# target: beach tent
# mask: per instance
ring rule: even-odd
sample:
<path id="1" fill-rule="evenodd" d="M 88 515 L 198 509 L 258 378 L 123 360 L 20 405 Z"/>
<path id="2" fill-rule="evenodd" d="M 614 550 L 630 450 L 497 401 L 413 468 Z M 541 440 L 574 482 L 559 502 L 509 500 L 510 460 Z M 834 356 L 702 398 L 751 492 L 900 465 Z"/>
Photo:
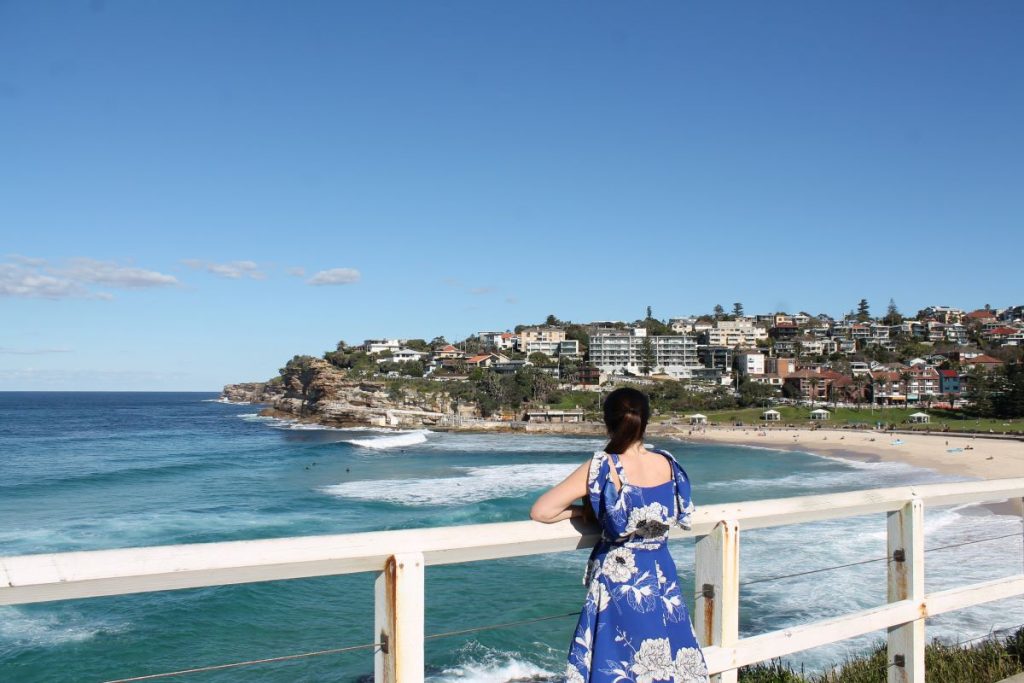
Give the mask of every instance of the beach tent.
<path id="1" fill-rule="evenodd" d="M 688 415 L 687 418 L 691 425 L 703 425 L 707 423 L 707 418 L 704 414 L 696 414 Z"/>
<path id="2" fill-rule="evenodd" d="M 778 411 L 769 409 L 762 413 L 762 419 L 766 421 L 781 421 L 781 415 Z"/>
<path id="3" fill-rule="evenodd" d="M 907 418 L 910 423 L 930 423 L 930 416 L 926 413 L 920 412 L 912 414 Z"/>
<path id="4" fill-rule="evenodd" d="M 830 411 L 823 409 L 816 409 L 810 413 L 810 418 L 813 420 L 826 420 L 830 419 L 831 415 Z"/>

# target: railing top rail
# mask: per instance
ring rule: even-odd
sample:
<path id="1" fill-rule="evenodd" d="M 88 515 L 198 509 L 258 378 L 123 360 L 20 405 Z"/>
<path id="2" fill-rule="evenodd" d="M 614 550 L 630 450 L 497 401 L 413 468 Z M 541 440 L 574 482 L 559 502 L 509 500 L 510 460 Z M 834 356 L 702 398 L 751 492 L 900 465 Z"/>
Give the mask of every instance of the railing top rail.
<path id="1" fill-rule="evenodd" d="M 381 570 L 388 556 L 402 552 L 422 552 L 428 566 L 590 548 L 599 538 L 598 528 L 569 521 L 548 525 L 523 520 L 518 522 L 327 535 L 0 557 L 0 605 L 239 583 L 332 575 Z M 884 488 L 829 494 L 700 506 L 693 516 L 693 528 L 676 536 L 706 535 L 721 519 L 737 520 L 745 530 L 894 511 L 916 496 L 929 506 L 983 502 L 1024 496 L 1024 478 Z"/>

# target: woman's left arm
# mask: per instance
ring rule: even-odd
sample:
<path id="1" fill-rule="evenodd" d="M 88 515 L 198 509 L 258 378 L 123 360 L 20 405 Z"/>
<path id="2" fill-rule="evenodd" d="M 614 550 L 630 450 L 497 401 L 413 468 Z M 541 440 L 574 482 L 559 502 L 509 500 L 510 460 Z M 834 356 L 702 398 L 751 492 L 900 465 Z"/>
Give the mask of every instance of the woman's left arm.
<path id="1" fill-rule="evenodd" d="M 530 518 L 536 521 L 546 523 L 552 523 L 575 517 L 584 517 L 584 507 L 572 504 L 587 495 L 587 485 L 590 466 L 590 461 L 582 464 L 563 481 L 540 496 L 535 502 L 530 511 Z"/>

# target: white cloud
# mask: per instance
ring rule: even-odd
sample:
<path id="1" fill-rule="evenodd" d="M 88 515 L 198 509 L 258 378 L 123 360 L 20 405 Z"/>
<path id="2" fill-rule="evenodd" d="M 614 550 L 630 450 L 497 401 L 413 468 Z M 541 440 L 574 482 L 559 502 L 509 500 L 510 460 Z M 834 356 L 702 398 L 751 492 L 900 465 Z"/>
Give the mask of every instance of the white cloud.
<path id="1" fill-rule="evenodd" d="M 337 285 L 351 284 L 360 281 L 361 275 L 358 270 L 350 268 L 336 268 L 317 272 L 306 283 L 314 286 Z"/>
<path id="2" fill-rule="evenodd" d="M 287 274 L 292 276 L 299 277 L 304 277 L 306 273 L 306 269 L 303 267 L 291 267 L 286 270 Z"/>
<path id="3" fill-rule="evenodd" d="M 260 270 L 258 264 L 252 261 L 246 260 L 234 261 L 226 263 L 216 263 L 203 261 L 196 259 L 186 259 L 181 262 L 190 268 L 197 270 L 203 270 L 217 276 L 229 279 L 237 279 L 248 278 L 258 280 L 266 279 L 266 274 Z"/>
<path id="4" fill-rule="evenodd" d="M 44 258 L 30 257 L 18 254 L 9 254 L 5 257 L 10 261 L 25 266 L 30 266 L 35 267 L 45 265 L 46 261 Z"/>
<path id="5" fill-rule="evenodd" d="M 123 266 L 113 262 L 96 260 L 89 258 L 75 258 L 70 260 L 70 265 L 66 268 L 55 271 L 66 276 L 73 281 L 93 283 L 115 287 L 131 289 L 167 286 L 180 284 L 175 276 L 131 266 Z"/>
<path id="6" fill-rule="evenodd" d="M 131 289 L 177 285 L 178 281 L 175 277 L 156 271 L 86 258 L 71 259 L 64 267 L 48 266 L 46 260 L 15 255 L 7 256 L 7 262 L 0 263 L 0 296 L 58 299 L 67 298 L 86 298 L 109 299 L 113 296 L 107 292 L 93 290 L 88 285 L 103 285 L 109 287 Z"/>
<path id="7" fill-rule="evenodd" d="M 61 353 L 68 353 L 73 350 L 69 348 L 22 348 L 0 347 L 0 354 L 19 355 L 39 355 Z"/>

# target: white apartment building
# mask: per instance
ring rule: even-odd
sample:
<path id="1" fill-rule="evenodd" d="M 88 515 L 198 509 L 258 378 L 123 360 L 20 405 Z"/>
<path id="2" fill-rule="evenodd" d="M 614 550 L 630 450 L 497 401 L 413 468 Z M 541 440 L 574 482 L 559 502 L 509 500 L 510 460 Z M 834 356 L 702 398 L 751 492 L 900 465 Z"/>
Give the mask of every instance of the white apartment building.
<path id="1" fill-rule="evenodd" d="M 769 332 L 765 328 L 756 326 L 747 321 L 724 321 L 716 321 L 714 326 L 706 332 L 708 346 L 723 346 L 731 348 L 740 347 L 755 348 L 758 340 L 766 340 Z"/>
<path id="2" fill-rule="evenodd" d="M 528 341 L 523 349 L 525 353 L 530 354 L 535 352 L 539 352 L 552 357 L 578 357 L 580 354 L 579 341 L 574 339 L 567 339 L 560 341 Z"/>
<path id="3" fill-rule="evenodd" d="M 529 353 L 530 345 L 537 342 L 560 342 L 566 340 L 565 330 L 557 327 L 540 326 L 522 329 L 518 334 L 518 339 L 517 346 L 518 350 Z"/>
<path id="4" fill-rule="evenodd" d="M 736 365 L 740 374 L 745 375 L 761 375 L 765 374 L 765 355 L 761 353 L 745 353 L 736 355 Z"/>
<path id="5" fill-rule="evenodd" d="M 704 368 L 698 359 L 696 339 L 685 335 L 647 336 L 644 327 L 628 330 L 602 332 L 590 337 L 590 363 L 604 374 L 642 374 L 645 339 L 649 340 L 654 358 L 651 374 L 665 374 L 677 378 L 691 378 L 695 370 Z"/>

